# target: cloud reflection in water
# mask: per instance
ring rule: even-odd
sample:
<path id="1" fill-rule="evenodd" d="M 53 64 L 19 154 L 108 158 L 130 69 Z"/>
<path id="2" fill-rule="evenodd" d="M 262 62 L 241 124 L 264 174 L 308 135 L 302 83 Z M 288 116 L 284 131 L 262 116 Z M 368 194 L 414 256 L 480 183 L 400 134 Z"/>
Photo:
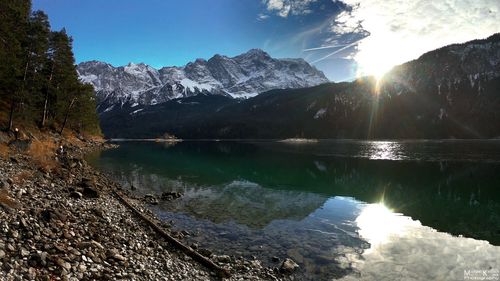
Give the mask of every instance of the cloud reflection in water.
<path id="1" fill-rule="evenodd" d="M 350 256 L 353 267 L 360 274 L 347 276 L 341 280 L 464 280 L 464 270 L 498 270 L 500 266 L 500 248 L 492 245 L 485 241 L 462 237 L 453 236 L 447 233 L 437 231 L 430 227 L 424 226 L 418 221 L 391 211 L 381 203 L 367 204 L 362 210 L 356 221 L 359 235 L 370 243 L 371 247 L 364 252 L 361 258 Z"/>

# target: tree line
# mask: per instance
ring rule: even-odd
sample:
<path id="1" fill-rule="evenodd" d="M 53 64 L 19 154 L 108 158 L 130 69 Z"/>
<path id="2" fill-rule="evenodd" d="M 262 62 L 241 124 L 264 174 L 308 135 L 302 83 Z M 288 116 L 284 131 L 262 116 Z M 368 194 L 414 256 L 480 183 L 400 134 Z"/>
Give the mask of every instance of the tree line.
<path id="1" fill-rule="evenodd" d="M 48 16 L 42 11 L 31 11 L 31 0 L 1 0 L 0 5 L 0 109 L 4 114 L 0 115 L 0 119 L 5 119 L 6 130 L 12 130 L 16 122 L 23 124 L 35 124 L 41 128 L 52 128 L 62 133 L 65 127 L 81 132 L 96 133 L 100 131 L 98 118 L 95 108 L 96 104 L 93 87 L 79 81 L 72 49 L 72 38 L 66 33 L 65 29 L 58 31 L 51 31 Z"/>

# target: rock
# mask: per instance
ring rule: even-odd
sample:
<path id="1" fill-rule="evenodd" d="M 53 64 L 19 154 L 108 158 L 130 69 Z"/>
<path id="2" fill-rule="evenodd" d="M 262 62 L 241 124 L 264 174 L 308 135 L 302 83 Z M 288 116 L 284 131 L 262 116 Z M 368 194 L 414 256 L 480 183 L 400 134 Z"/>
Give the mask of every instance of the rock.
<path id="1" fill-rule="evenodd" d="M 6 254 L 5 253 L 3 250 L 0 250 L 0 259 L 4 258 Z"/>
<path id="2" fill-rule="evenodd" d="M 300 254 L 298 249 L 294 248 L 287 250 L 287 255 L 291 258 L 297 262 L 302 263 L 303 263 L 304 259 L 304 257 Z"/>
<path id="3" fill-rule="evenodd" d="M 82 182 L 81 180 L 80 186 L 84 187 L 88 187 L 93 188 L 95 186 L 95 182 L 92 179 L 88 178 L 82 178 Z"/>
<path id="4" fill-rule="evenodd" d="M 279 261 L 279 257 L 275 256 L 274 255 L 271 259 L 272 262 L 278 262 Z"/>
<path id="5" fill-rule="evenodd" d="M 67 216 L 61 212 L 56 210 L 50 209 L 44 209 L 44 210 L 40 212 L 40 215 L 43 220 L 47 222 L 49 222 L 55 220 L 59 220 L 63 222 L 64 222 L 67 220 Z"/>
<path id="6" fill-rule="evenodd" d="M 118 249 L 111 249 L 106 252 L 106 257 L 109 259 L 114 259 L 118 261 L 126 261 L 126 258 L 124 256 L 120 254 Z"/>
<path id="7" fill-rule="evenodd" d="M 212 252 L 211 251 L 207 249 L 202 248 L 197 251 L 202 255 L 206 257 L 210 257 L 212 256 Z"/>
<path id="8" fill-rule="evenodd" d="M 182 193 L 178 192 L 163 192 L 161 196 L 161 199 L 164 200 L 173 200 L 181 197 L 182 195 Z"/>
<path id="9" fill-rule="evenodd" d="M 252 260 L 251 262 L 250 260 L 250 264 L 254 269 L 258 269 L 262 268 L 262 265 L 260 261 L 258 260 Z"/>
<path id="10" fill-rule="evenodd" d="M 219 256 L 214 256 L 213 258 L 217 261 L 223 263 L 227 263 L 231 262 L 231 258 L 227 255 L 221 255 Z"/>
<path id="11" fill-rule="evenodd" d="M 102 210 L 97 208 L 92 208 L 91 211 L 97 216 L 101 218 L 104 218 L 104 214 Z"/>
<path id="12" fill-rule="evenodd" d="M 288 274 L 292 273 L 297 269 L 299 268 L 299 265 L 289 258 L 286 258 L 281 265 L 280 270 L 282 273 L 286 273 Z"/>
<path id="13" fill-rule="evenodd" d="M 12 230 L 10 233 L 10 235 L 12 238 L 16 239 L 20 236 L 19 235 L 18 231 Z"/>
<path id="14" fill-rule="evenodd" d="M 120 261 L 126 261 L 126 258 L 120 254 L 117 254 L 113 256 L 114 259 Z"/>
<path id="15" fill-rule="evenodd" d="M 46 264 L 46 259 L 48 255 L 48 253 L 46 252 L 40 252 L 42 253 L 38 253 L 32 254 L 28 260 L 28 264 L 31 266 L 36 267 L 45 266 Z"/>
<path id="16" fill-rule="evenodd" d="M 83 194 L 77 191 L 74 191 L 70 193 L 70 197 L 74 199 L 81 199 L 83 196 Z"/>
<path id="17" fill-rule="evenodd" d="M 91 244 L 95 247 L 99 248 L 99 249 L 103 250 L 105 249 L 103 245 L 98 242 L 93 240 L 92 242 L 91 240 Z"/>
<path id="18" fill-rule="evenodd" d="M 0 188 L 6 188 L 6 189 L 10 187 L 10 185 L 7 181 L 2 179 L 1 181 L 0 179 Z"/>
<path id="19" fill-rule="evenodd" d="M 59 257 L 56 261 L 57 266 L 58 265 L 64 269 L 69 271 L 71 268 L 71 264 L 60 258 Z"/>
<path id="20" fill-rule="evenodd" d="M 88 198 L 90 199 L 95 198 L 99 198 L 99 192 L 94 189 L 90 187 L 84 187 L 82 191 L 82 194 L 84 198 Z"/>
<path id="21" fill-rule="evenodd" d="M 83 273 L 85 273 L 87 270 L 86 264 L 85 266 L 82 262 L 78 267 L 78 270 Z"/>
<path id="22" fill-rule="evenodd" d="M 40 214 L 41 218 L 45 221 L 48 222 L 52 220 L 55 216 L 55 214 L 51 211 L 53 210 L 47 209 L 46 209 L 40 212 Z"/>
<path id="23" fill-rule="evenodd" d="M 159 203 L 157 198 L 152 194 L 146 194 L 144 197 L 144 201 L 149 204 L 153 205 L 157 205 Z"/>
<path id="24" fill-rule="evenodd" d="M 20 252 L 21 256 L 25 257 L 29 255 L 30 253 L 29 251 L 23 248 L 21 248 Z"/>

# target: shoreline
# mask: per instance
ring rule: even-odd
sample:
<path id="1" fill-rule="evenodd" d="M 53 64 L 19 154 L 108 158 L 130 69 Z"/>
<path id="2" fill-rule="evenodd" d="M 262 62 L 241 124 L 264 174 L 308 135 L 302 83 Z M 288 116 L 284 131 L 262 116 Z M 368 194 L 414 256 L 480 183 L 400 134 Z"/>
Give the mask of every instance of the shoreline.
<path id="1" fill-rule="evenodd" d="M 141 199 L 136 198 L 107 176 L 87 164 L 83 157 L 86 153 L 115 147 L 102 141 L 80 141 L 76 144 L 50 135 L 46 141 L 63 144 L 53 156 L 54 163 L 42 161 L 28 152 L 29 148 L 14 144 L 7 155 L 0 155 L 0 269 L 0 280 L 28 279 L 33 280 L 90 280 L 94 279 L 129 280 L 221 280 L 217 273 L 208 269 L 165 240 L 145 222 L 137 218 L 113 193 L 117 191 L 124 195 L 128 202 L 169 234 L 170 225 L 157 219 Z M 214 254 L 208 251 L 207 258 L 230 273 L 231 277 L 222 280 L 286 280 L 293 276 L 281 273 L 278 268 L 267 268 L 262 266 L 260 261 Z M 171 234 L 176 238 L 182 241 L 182 236 Z M 45 165 L 53 165 L 49 170 Z"/>

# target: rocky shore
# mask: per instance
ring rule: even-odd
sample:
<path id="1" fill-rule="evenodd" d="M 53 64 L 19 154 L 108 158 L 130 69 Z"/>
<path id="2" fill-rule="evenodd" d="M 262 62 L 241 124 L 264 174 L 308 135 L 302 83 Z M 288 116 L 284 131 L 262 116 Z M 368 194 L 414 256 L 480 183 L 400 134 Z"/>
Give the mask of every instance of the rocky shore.
<path id="1" fill-rule="evenodd" d="M 70 140 L 47 134 L 42 140 L 31 137 L 22 141 L 14 141 L 4 133 L 0 133 L 0 144 L 3 148 L 0 152 L 0 280 L 221 280 L 222 278 L 161 238 L 149 225 L 136 216 L 113 195 L 113 191 L 120 191 L 121 187 L 106 176 L 90 167 L 81 157 L 90 150 L 111 148 L 103 142 L 74 138 Z M 229 272 L 231 277 L 223 280 L 292 280 L 296 264 L 290 260 L 283 261 L 281 270 L 263 267 L 259 260 L 246 260 L 242 258 L 222 255 L 216 256 L 204 249 L 197 250 Z M 143 202 L 130 196 L 126 199 L 143 214 L 169 232 L 169 225 L 158 220 L 148 211 Z M 182 242 L 182 233 L 171 234 Z"/>

